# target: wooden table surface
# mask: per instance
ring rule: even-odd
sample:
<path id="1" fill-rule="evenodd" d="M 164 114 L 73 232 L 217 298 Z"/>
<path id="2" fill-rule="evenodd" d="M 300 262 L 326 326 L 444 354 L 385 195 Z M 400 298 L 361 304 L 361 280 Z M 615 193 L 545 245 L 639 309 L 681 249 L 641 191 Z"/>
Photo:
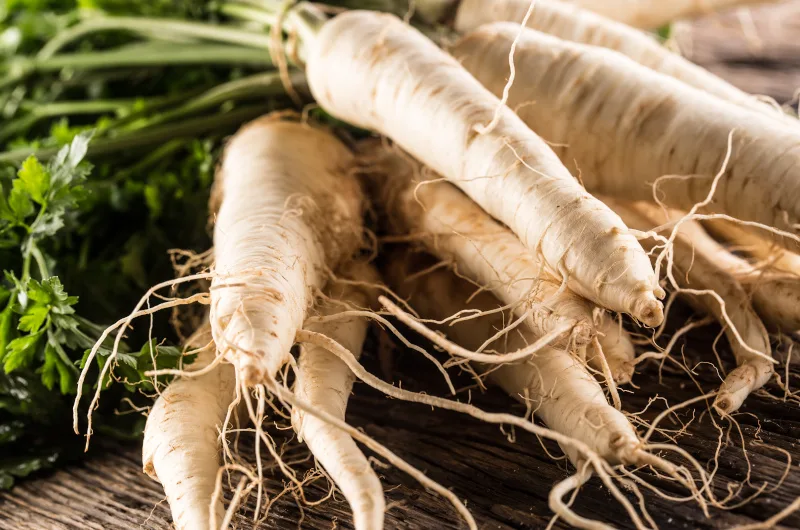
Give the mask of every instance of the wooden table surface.
<path id="1" fill-rule="evenodd" d="M 496 427 L 456 414 L 388 399 L 357 383 L 348 412 L 348 420 L 467 501 L 481 529 L 544 529 L 551 517 L 546 501 L 550 488 L 570 472 L 564 461 L 553 461 L 534 437 L 522 432 L 513 437 Z M 764 485 L 775 486 L 790 465 L 789 473 L 781 487 L 733 510 L 713 510 L 707 519 L 694 503 L 675 504 L 645 492 L 648 509 L 661 529 L 712 529 L 762 521 L 800 496 L 800 446 L 800 406 L 782 400 L 783 391 L 771 384 L 768 396 L 752 396 L 735 418 L 738 424 L 715 418 L 718 427 L 702 405 L 685 411 L 664 426 L 678 429 L 680 422 L 692 422 L 679 443 L 701 462 L 712 461 L 721 435 L 724 441 L 717 462 L 716 487 L 721 497 L 729 484 L 738 485 L 747 479 L 748 460 L 751 472 L 745 494 Z M 92 455 L 81 463 L 20 484 L 13 491 L 0 494 L 0 530 L 103 529 L 169 529 L 170 518 L 160 485 L 142 474 L 139 448 L 134 445 L 115 446 L 106 441 L 97 443 Z M 750 92 L 766 94 L 780 101 L 789 101 L 800 84 L 800 0 L 751 10 L 750 15 L 722 14 L 679 27 L 676 36 L 687 56 Z M 430 493 L 397 469 L 380 468 L 388 502 L 387 529 L 447 529 L 466 528 L 447 502 Z M 273 502 L 268 517 L 258 528 L 302 528 L 313 529 L 352 528 L 349 509 L 340 494 L 316 507 L 303 506 L 288 492 Z M 641 411 L 654 396 L 668 396 L 671 404 L 700 394 L 701 390 L 684 375 L 665 372 L 659 383 L 657 370 L 651 366 L 633 380 L 640 388 L 622 395 L 626 411 Z M 579 513 L 624 528 L 633 527 L 611 495 L 593 479 L 581 492 L 575 507 Z M 446 393 L 431 367 L 412 353 L 399 350 L 393 357 L 393 378 L 406 388 Z M 718 330 L 710 329 L 692 334 L 685 347 L 689 366 L 704 360 L 713 362 L 712 343 Z M 472 391 L 473 403 L 485 409 L 524 412 L 520 406 L 494 388 L 483 393 Z M 285 441 L 284 456 L 302 470 L 311 467 L 303 447 L 276 430 L 276 439 Z M 718 387 L 719 377 L 708 363 L 698 365 L 696 379 L 705 391 Z M 273 497 L 284 490 L 283 477 L 272 469 L 267 472 L 265 488 Z M 307 500 L 319 499 L 328 493 L 325 482 L 319 479 L 306 487 Z M 236 528 L 252 529 L 252 503 L 235 521 Z M 800 528 L 800 513 L 784 519 L 782 528 Z M 652 419 L 664 406 L 657 400 L 642 417 Z M 375 373 L 383 373 L 374 355 L 366 363 Z M 794 384 L 800 370 L 791 365 Z M 551 453 L 559 453 L 554 444 L 545 444 Z M 246 439 L 241 446 L 248 452 Z"/>

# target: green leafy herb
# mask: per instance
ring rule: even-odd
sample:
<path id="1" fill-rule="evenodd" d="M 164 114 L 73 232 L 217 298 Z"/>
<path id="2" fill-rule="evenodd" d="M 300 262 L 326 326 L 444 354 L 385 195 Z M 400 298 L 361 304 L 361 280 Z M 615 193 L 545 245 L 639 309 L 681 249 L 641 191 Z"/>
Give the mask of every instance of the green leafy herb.
<path id="1" fill-rule="evenodd" d="M 259 36 L 240 19 L 227 18 L 221 3 L 192 0 L 10 0 L 0 5 L 0 271 L 0 465 L 0 489 L 29 474 L 82 455 L 82 439 L 72 433 L 72 407 L 79 372 L 106 326 L 126 316 L 147 287 L 175 276 L 169 250 L 179 248 L 199 252 L 209 248 L 207 205 L 213 174 L 225 136 L 260 114 L 292 105 L 270 63 L 268 50 L 252 46 Z M 83 395 L 102 389 L 100 405 L 92 417 L 96 434 L 132 438 L 142 435 L 143 417 L 135 410 L 151 403 L 157 385 L 165 384 L 165 377 L 155 381 L 143 375 L 152 369 L 177 367 L 190 361 L 179 347 L 180 337 L 198 324 L 194 314 L 181 314 L 177 320 L 187 329 L 175 330 L 169 313 L 154 315 L 151 323 L 128 328 L 113 360 L 109 343 L 102 344 L 88 375 Z M 91 31 L 61 45 L 49 60 L 39 53 L 46 44 L 63 37 L 66 29 L 90 18 L 119 16 L 138 27 L 109 31 Z M 143 31 L 156 17 L 169 18 L 162 32 Z M 105 364 L 112 363 L 111 373 L 102 381 L 97 380 Z M 171 33 L 177 25 L 190 33 Z M 322 120 L 334 119 L 315 110 Z M 227 39 L 237 30 L 241 39 Z"/>
<path id="2" fill-rule="evenodd" d="M 61 457 L 78 455 L 74 442 L 64 442 L 43 433 L 61 429 L 68 436 L 71 398 L 76 392 L 77 377 L 90 348 L 95 344 L 104 328 L 79 313 L 82 307 L 78 296 L 71 294 L 58 274 L 63 272 L 77 290 L 98 289 L 112 294 L 118 282 L 102 283 L 86 274 L 92 268 L 86 259 L 75 259 L 77 241 L 84 250 L 103 243 L 128 247 L 127 255 L 99 254 L 97 265 L 121 279 L 129 276 L 130 291 L 152 280 L 144 263 L 149 257 L 146 246 L 158 240 L 144 235 L 155 226 L 136 224 L 129 227 L 127 243 L 123 245 L 97 227 L 112 215 L 121 194 L 126 197 L 122 210 L 149 212 L 148 217 L 154 221 L 166 215 L 163 209 L 185 200 L 205 202 L 206 194 L 191 182 L 210 182 L 210 145 L 192 143 L 183 170 L 180 166 L 165 175 L 152 173 L 152 182 L 130 187 L 131 181 L 122 181 L 114 193 L 104 195 L 89 178 L 93 167 L 84 160 L 91 142 L 92 132 L 79 132 L 46 165 L 33 155 L 24 160 L 14 176 L 7 176 L 0 199 L 0 248 L 4 248 L 4 282 L 0 283 L 0 450 L 0 487 L 9 487 L 19 478 L 52 465 Z M 122 400 L 146 398 L 164 378 L 154 381 L 143 374 L 155 368 L 174 368 L 191 361 L 181 350 L 149 338 L 140 349 L 132 351 L 125 340 L 115 359 L 115 367 L 101 384 L 113 407 L 119 407 Z M 102 432 L 130 438 L 141 431 L 141 421 L 102 411 L 98 421 Z M 97 358 L 97 374 L 110 359 L 111 348 L 104 344 Z M 172 245 L 171 238 L 162 233 L 161 262 L 169 261 L 165 249 Z M 123 306 L 112 308 L 119 315 Z M 106 166 L 99 171 L 112 174 Z M 134 169 L 130 175 L 140 177 Z"/>

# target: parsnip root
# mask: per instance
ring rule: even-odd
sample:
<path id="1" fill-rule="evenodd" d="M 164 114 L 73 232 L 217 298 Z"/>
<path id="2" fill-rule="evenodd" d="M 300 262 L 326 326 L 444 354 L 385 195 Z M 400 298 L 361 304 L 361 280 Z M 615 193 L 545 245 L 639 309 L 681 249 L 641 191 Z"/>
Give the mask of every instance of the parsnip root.
<path id="1" fill-rule="evenodd" d="M 300 440 L 305 442 L 318 461 L 345 496 L 352 508 L 355 528 L 359 530 L 382 530 L 385 504 L 381 483 L 367 458 L 348 434 L 318 417 L 307 414 L 300 408 L 292 407 L 292 422 Z M 355 377 L 345 363 L 322 347 L 315 345 L 302 345 L 300 352 L 294 394 L 300 400 L 340 420 L 344 420 L 347 403 Z M 326 335 L 348 349 L 356 358 L 360 356 L 368 325 L 364 318 L 353 317 L 345 320 L 307 324 L 303 329 Z M 357 307 L 375 306 L 377 294 L 373 289 L 334 281 L 326 288 L 330 301 L 323 301 L 317 310 L 322 316 L 341 312 L 345 303 Z M 363 261 L 342 266 L 338 272 L 342 276 L 358 282 L 377 283 L 377 276 L 374 270 Z"/>
<path id="2" fill-rule="evenodd" d="M 540 253 L 551 268 L 571 280 L 573 291 L 610 309 L 630 314 L 647 325 L 657 325 L 664 318 L 658 298 L 663 295 L 643 250 L 616 215 L 587 193 L 559 161 L 550 147 L 509 110 L 490 94 L 454 60 L 419 32 L 392 15 L 350 10 L 325 23 L 314 41 L 307 45 L 309 87 L 322 108 L 349 123 L 385 134 L 425 164 L 458 186 L 491 215 L 508 226 L 532 252 Z"/>
<path id="3" fill-rule="evenodd" d="M 594 356 L 603 355 L 614 380 L 617 384 L 626 384 L 631 381 L 635 370 L 635 346 L 628 332 L 622 327 L 621 322 L 614 319 L 609 314 L 601 314 L 597 320 L 596 325 L 598 332 L 597 339 L 602 351 L 594 352 Z M 591 365 L 595 370 L 602 371 L 603 367 L 597 364 Z"/>
<path id="4" fill-rule="evenodd" d="M 797 119 L 786 115 L 776 107 L 740 90 L 702 67 L 698 66 L 660 44 L 653 38 L 624 23 L 612 20 L 614 14 L 609 18 L 566 2 L 551 0 L 536 0 L 535 7 L 527 22 L 526 27 L 569 41 L 612 49 L 651 69 L 678 79 L 694 87 L 741 106 L 784 120 L 785 124 L 800 125 Z M 460 0 L 453 25 L 458 32 L 467 32 L 492 22 L 521 22 L 530 4 L 530 0 L 501 0 L 490 2 L 479 0 Z"/>
<path id="5" fill-rule="evenodd" d="M 687 209 L 705 199 L 715 183 L 714 194 L 704 211 L 724 214 L 788 232 L 774 239 L 789 248 L 798 248 L 800 228 L 800 138 L 795 127 L 788 127 L 767 116 L 754 113 L 646 68 L 611 50 L 563 41 L 526 28 L 516 43 L 517 79 L 510 91 L 508 102 L 528 125 L 555 145 L 554 149 L 568 167 L 574 167 L 590 191 L 627 199 L 650 199 L 654 194 L 670 206 Z M 509 72 L 505 60 L 518 33 L 518 25 L 498 23 L 484 26 L 462 38 L 451 51 L 494 94 L 502 93 Z"/>
<path id="6" fill-rule="evenodd" d="M 220 502 L 212 504 L 217 474 L 220 466 L 221 438 L 228 409 L 234 400 L 236 385 L 234 369 L 230 364 L 222 362 L 203 375 L 180 377 L 172 381 L 155 402 L 147 418 L 142 449 L 144 472 L 162 484 L 168 501 L 177 530 L 219 530 L 225 511 Z M 191 366 L 191 372 L 203 369 L 216 360 L 216 349 L 211 341 L 210 328 L 195 334 L 187 343 L 187 347 L 204 348 Z"/>
<path id="7" fill-rule="evenodd" d="M 671 251 L 674 269 L 667 272 L 670 280 L 695 308 L 712 315 L 722 324 L 738 366 L 727 375 L 715 400 L 715 408 L 723 415 L 736 411 L 750 393 L 760 388 L 770 380 L 774 372 L 774 365 L 769 337 L 765 326 L 752 306 L 748 295 L 736 278 L 719 266 L 717 258 L 706 253 L 702 246 L 692 246 L 692 241 L 680 236 L 675 240 Z M 625 219 L 629 225 L 645 232 L 660 224 L 657 219 L 649 216 L 650 208 L 631 206 L 605 198 L 606 202 Z M 659 242 L 649 239 L 642 241 L 645 248 L 656 249 Z M 653 257 L 657 260 L 657 251 Z"/>
<path id="8" fill-rule="evenodd" d="M 612 464 L 652 465 L 676 477 L 675 466 L 647 452 L 631 424 L 622 413 L 609 405 L 600 386 L 577 359 L 564 350 L 549 347 L 522 363 L 500 365 L 477 365 L 480 370 L 512 396 L 524 403 L 554 431 L 580 443 L 561 443 L 562 449 L 579 468 L 592 453 Z M 385 269 L 385 277 L 394 290 L 404 297 L 425 317 L 440 320 L 465 308 L 485 312 L 489 315 L 440 329 L 466 348 L 474 348 L 493 335 L 496 329 L 503 326 L 502 315 L 488 314 L 501 304 L 488 293 L 481 293 L 465 304 L 470 291 L 469 284 L 446 271 L 440 270 L 419 274 L 419 258 L 409 253 L 399 251 L 392 254 Z M 553 511 L 582 528 L 596 528 L 600 523 L 575 516 L 557 494 L 550 497 L 550 506 Z M 524 331 L 506 336 L 500 351 L 509 351 L 522 347 L 532 338 Z"/>
<path id="9" fill-rule="evenodd" d="M 741 6 L 753 5 L 772 2 L 776 0 L 629 0 L 565 0 L 570 3 L 620 21 L 628 25 L 645 29 L 655 29 L 675 20 L 703 16 L 714 12 Z"/>
<path id="10" fill-rule="evenodd" d="M 519 318 L 528 315 L 525 320 L 535 336 L 543 336 L 567 324 L 573 328 L 573 332 L 565 341 L 586 344 L 593 338 L 592 305 L 566 288 L 562 284 L 538 257 L 527 249 L 511 231 L 493 219 L 468 197 L 452 185 L 426 173 L 425 169 L 407 156 L 379 145 L 363 146 L 362 162 L 365 182 L 382 213 L 382 219 L 391 235 L 416 238 L 440 259 L 453 263 L 456 269 L 512 307 Z"/>
<path id="11" fill-rule="evenodd" d="M 322 288 L 327 278 L 325 273 L 353 254 L 361 242 L 362 196 L 357 182 L 351 174 L 353 157 L 344 145 L 329 132 L 311 126 L 267 116 L 244 126 L 228 143 L 215 185 L 215 201 L 220 206 L 215 218 L 215 275 L 211 289 L 211 326 L 219 351 L 234 364 L 245 382 L 251 386 L 273 376 L 288 359 L 295 334 L 302 325 L 315 288 Z"/>

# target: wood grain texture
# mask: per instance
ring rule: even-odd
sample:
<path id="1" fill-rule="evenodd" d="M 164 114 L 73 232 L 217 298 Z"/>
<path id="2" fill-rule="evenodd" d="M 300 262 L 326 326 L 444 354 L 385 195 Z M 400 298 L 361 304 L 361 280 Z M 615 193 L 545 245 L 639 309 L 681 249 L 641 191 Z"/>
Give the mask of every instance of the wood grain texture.
<path id="1" fill-rule="evenodd" d="M 387 399 L 361 384 L 356 384 L 347 420 L 465 499 L 483 530 L 544 529 L 551 517 L 546 498 L 551 487 L 569 473 L 565 461 L 553 461 L 535 438 L 525 433 L 513 434 L 463 416 Z M 790 472 L 782 487 L 732 511 L 713 510 L 709 519 L 692 503 L 676 504 L 645 493 L 650 513 L 662 529 L 717 529 L 766 519 L 800 496 L 800 446 L 800 406 L 758 395 L 751 397 L 736 418 L 738 425 L 717 419 L 719 431 L 703 406 L 683 411 L 663 425 L 668 428 L 679 428 L 679 422 L 692 422 L 680 444 L 702 462 L 712 461 L 722 436 L 715 486 L 721 497 L 729 484 L 738 485 L 747 478 L 748 460 L 752 473 L 743 496 L 766 483 L 774 486 L 790 465 Z M 88 530 L 169 529 L 170 519 L 160 486 L 142 473 L 139 447 L 97 440 L 94 453 L 82 463 L 23 483 L 10 492 L 0 494 L 0 530 Z M 800 84 L 800 0 L 752 10 L 752 19 L 762 44 L 755 49 L 735 15 L 715 15 L 683 29 L 678 37 L 688 56 L 748 91 L 767 94 L 785 102 Z M 414 530 L 466 528 L 449 505 L 394 468 L 380 468 L 389 506 L 386 528 Z M 275 500 L 265 521 L 255 526 L 251 520 L 254 499 L 235 521 L 236 528 L 311 529 L 351 528 L 349 509 L 340 495 L 315 507 L 304 507 L 289 493 Z M 667 396 L 672 404 L 717 387 L 720 378 L 709 364 L 698 364 L 695 377 L 702 391 L 684 375 L 665 371 L 660 382 L 657 367 L 650 366 L 633 379 L 640 389 L 622 394 L 625 409 L 634 413 L 644 408 L 652 397 Z M 444 386 L 430 365 L 411 352 L 400 351 L 393 357 L 395 381 L 403 380 L 403 387 L 445 394 Z M 581 491 L 576 507 L 579 513 L 625 528 L 633 528 L 618 505 L 595 479 Z M 712 329 L 691 334 L 685 351 L 690 367 L 702 361 L 714 362 L 712 346 L 716 331 Z M 494 388 L 482 393 L 473 389 L 471 396 L 473 403 L 489 410 L 512 410 L 522 415 L 524 409 Z M 284 455 L 302 471 L 311 467 L 302 445 L 290 440 L 286 432 L 272 431 L 284 444 Z M 280 473 L 268 469 L 264 489 L 272 498 L 285 488 Z M 327 493 L 327 485 L 320 479 L 306 488 L 308 499 L 319 499 Z M 374 373 L 385 373 L 387 366 L 368 354 L 367 365 Z M 780 528 L 800 528 L 800 513 L 785 519 Z M 651 420 L 664 406 L 657 399 L 643 417 Z M 783 391 L 771 384 L 767 390 L 774 396 L 783 396 Z M 649 477 L 667 491 L 680 492 L 670 485 Z M 800 368 L 791 366 L 792 381 L 796 386 Z M 243 437 L 242 452 L 252 454 L 252 448 Z M 557 446 L 547 443 L 548 451 L 558 454 Z M 470 385 L 469 379 L 460 378 L 461 385 Z M 747 452 L 742 452 L 742 439 L 746 440 Z"/>
<path id="2" fill-rule="evenodd" d="M 746 92 L 769 96 L 782 103 L 793 99 L 800 85 L 800 0 L 791 0 L 772 5 L 766 5 L 730 11 L 709 16 L 691 23 L 679 23 L 675 25 L 675 38 L 683 55 L 729 81 Z"/>

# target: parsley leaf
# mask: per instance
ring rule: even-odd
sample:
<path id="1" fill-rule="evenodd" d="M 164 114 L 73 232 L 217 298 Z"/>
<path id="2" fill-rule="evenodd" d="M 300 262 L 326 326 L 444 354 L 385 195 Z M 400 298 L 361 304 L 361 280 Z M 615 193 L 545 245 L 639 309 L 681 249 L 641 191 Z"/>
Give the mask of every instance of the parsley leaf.
<path id="1" fill-rule="evenodd" d="M 23 163 L 18 173 L 18 177 L 21 183 L 21 187 L 26 191 L 35 202 L 41 205 L 45 203 L 45 197 L 50 186 L 50 175 L 46 168 L 33 156 L 29 156 Z"/>

